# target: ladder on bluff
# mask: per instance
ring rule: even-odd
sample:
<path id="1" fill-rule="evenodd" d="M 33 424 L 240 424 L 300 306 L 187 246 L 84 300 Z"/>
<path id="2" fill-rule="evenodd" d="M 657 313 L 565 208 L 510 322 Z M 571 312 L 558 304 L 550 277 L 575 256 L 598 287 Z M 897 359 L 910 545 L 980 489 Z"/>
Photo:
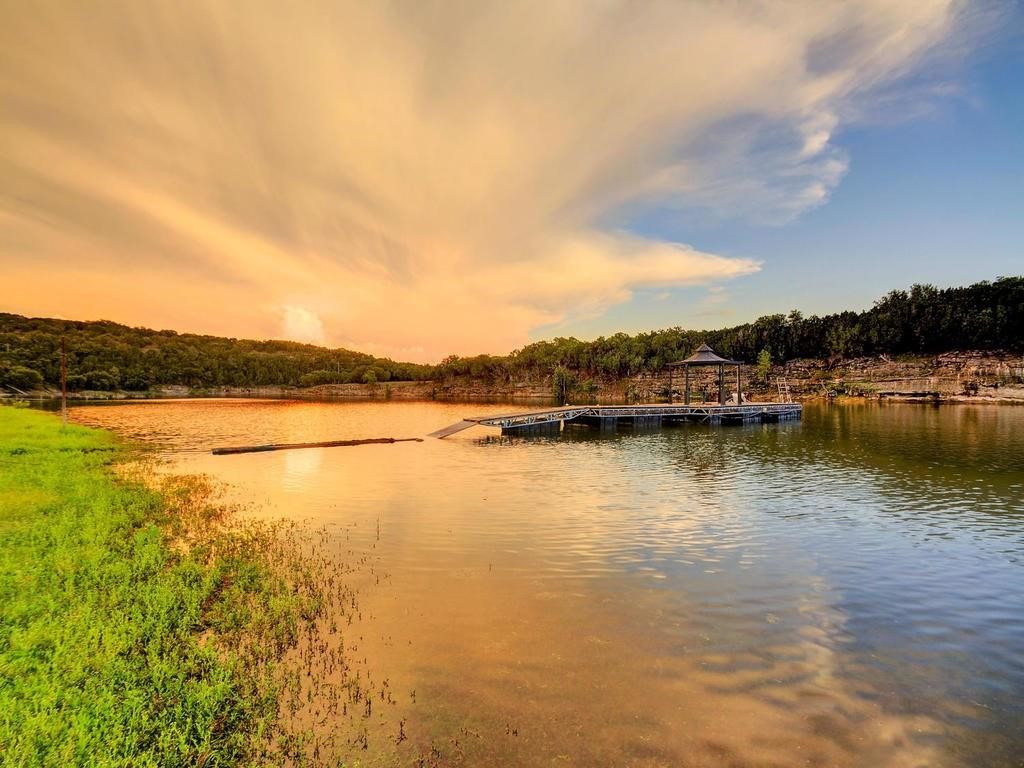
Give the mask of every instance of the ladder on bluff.
<path id="1" fill-rule="evenodd" d="M 787 381 L 785 377 L 777 377 L 776 382 L 778 390 L 779 402 L 791 402 L 791 396 Z"/>

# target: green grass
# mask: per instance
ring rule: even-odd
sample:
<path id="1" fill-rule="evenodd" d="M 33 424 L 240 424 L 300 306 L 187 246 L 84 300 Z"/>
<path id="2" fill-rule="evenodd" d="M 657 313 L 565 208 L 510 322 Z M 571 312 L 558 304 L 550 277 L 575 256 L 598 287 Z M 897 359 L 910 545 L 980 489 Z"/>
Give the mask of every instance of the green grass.
<path id="1" fill-rule="evenodd" d="M 231 765 L 277 761 L 272 750 L 279 702 L 274 664 L 295 641 L 298 624 L 317 610 L 314 601 L 274 567 L 273 546 L 266 531 L 233 527 L 205 499 L 201 481 L 184 479 L 158 489 L 131 477 L 132 451 L 107 433 L 75 426 L 61 427 L 58 417 L 25 409 L 0 407 L 0 764 L 24 766 L 63 765 Z"/>

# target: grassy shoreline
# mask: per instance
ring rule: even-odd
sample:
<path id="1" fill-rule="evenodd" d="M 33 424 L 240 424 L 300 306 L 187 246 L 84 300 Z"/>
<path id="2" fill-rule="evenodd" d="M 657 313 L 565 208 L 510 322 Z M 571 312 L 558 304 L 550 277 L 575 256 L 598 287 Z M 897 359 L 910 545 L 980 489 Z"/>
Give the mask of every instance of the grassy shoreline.
<path id="1" fill-rule="evenodd" d="M 0 406 L 0 763 L 7 765 L 230 765 L 281 761 L 277 725 L 281 687 L 278 664 L 297 637 L 301 621 L 312 621 L 318 610 L 316 593 L 296 586 L 303 580 L 290 576 L 270 529 L 229 525 L 225 511 L 209 504 L 205 486 L 198 478 L 178 478 L 157 488 L 147 479 L 137 451 L 105 431 L 62 425 L 53 414 Z"/>

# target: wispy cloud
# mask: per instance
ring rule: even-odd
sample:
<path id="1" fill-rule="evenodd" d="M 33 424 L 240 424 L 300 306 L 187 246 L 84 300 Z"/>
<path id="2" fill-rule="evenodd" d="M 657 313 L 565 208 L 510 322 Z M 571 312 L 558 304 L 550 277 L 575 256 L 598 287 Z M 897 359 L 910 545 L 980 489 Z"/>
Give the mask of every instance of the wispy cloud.
<path id="1" fill-rule="evenodd" d="M 0 308 L 39 314 L 97 317 L 239 335 L 279 336 L 353 343 L 381 352 L 417 350 L 427 360 L 449 352 L 502 351 L 527 340 L 529 329 L 626 301 L 633 291 L 726 280 L 758 270 L 757 260 L 726 257 L 601 229 L 597 222 L 620 206 L 650 204 L 783 221 L 825 201 L 850 162 L 831 142 L 837 128 L 867 110 L 873 92 L 892 98 L 895 84 L 967 23 L 959 5 L 941 0 L 780 3 L 409 2 L 202 3 L 154 2 L 6 3 L 0 11 L 0 248 L 5 284 Z"/>

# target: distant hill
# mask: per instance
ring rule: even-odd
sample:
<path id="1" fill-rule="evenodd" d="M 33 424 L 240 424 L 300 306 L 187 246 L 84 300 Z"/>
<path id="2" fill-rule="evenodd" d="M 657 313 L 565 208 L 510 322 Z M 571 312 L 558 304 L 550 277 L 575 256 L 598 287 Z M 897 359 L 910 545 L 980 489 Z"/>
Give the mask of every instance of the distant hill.
<path id="1" fill-rule="evenodd" d="M 776 363 L 796 358 L 848 359 L 864 356 L 912 354 L 925 355 L 962 350 L 1024 350 L 1024 277 L 1016 276 L 967 286 L 941 289 L 926 284 L 888 293 L 866 311 L 804 317 L 799 311 L 762 317 L 753 322 L 719 330 L 695 331 L 674 328 L 633 335 L 619 334 L 590 341 L 562 338 L 530 344 L 506 356 L 448 357 L 437 366 L 403 363 L 351 351 L 283 341 L 255 341 L 134 328 L 106 321 L 86 322 L 31 318 L 0 313 L 0 384 L 26 389 L 58 385 L 60 338 L 67 338 L 70 389 L 143 390 L 164 384 L 195 387 L 330 384 L 466 377 L 495 381 L 556 377 L 579 387 L 589 379 L 621 378 L 661 369 L 665 363 L 685 357 L 701 343 L 708 343 L 724 356 L 752 363 L 767 358 Z"/>
<path id="2" fill-rule="evenodd" d="M 586 384 L 587 379 L 618 379 L 663 369 L 665 363 L 687 357 L 702 343 L 707 343 L 723 356 L 755 364 L 764 351 L 773 363 L 796 359 L 845 359 L 881 355 L 931 355 L 964 350 L 991 350 L 1024 351 L 1024 277 L 1016 276 L 960 287 L 940 289 L 930 285 L 915 285 L 909 290 L 893 290 L 864 312 L 847 311 L 823 316 L 804 316 L 798 311 L 761 317 L 757 321 L 719 330 L 697 331 L 674 328 L 633 335 L 617 334 L 587 342 L 569 337 L 533 343 L 507 356 L 452 357 L 439 365 L 437 376 L 520 377 L 534 371 L 561 376 L 577 384 Z"/>
<path id="3" fill-rule="evenodd" d="M 24 317 L 0 312 L 0 383 L 27 389 L 59 385 L 61 337 L 66 339 L 69 390 L 143 390 L 162 385 L 183 385 L 194 387 L 284 385 L 308 386 L 325 383 L 376 382 L 430 378 L 433 367 L 383 359 L 345 349 L 333 349 L 286 341 L 257 341 L 135 328 L 107 321 L 74 321 Z"/>

